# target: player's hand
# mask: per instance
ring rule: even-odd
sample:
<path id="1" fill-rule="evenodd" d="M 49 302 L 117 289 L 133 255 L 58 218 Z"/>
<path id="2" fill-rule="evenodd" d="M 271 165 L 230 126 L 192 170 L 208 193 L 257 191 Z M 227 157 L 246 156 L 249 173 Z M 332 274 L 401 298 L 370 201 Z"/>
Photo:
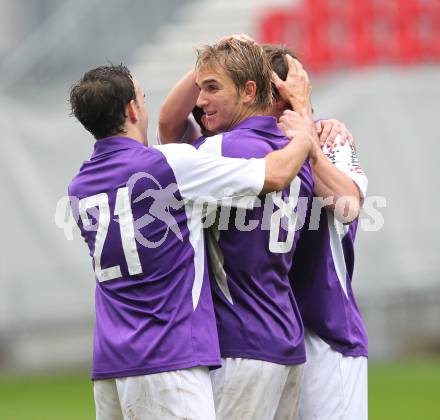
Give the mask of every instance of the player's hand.
<path id="1" fill-rule="evenodd" d="M 301 114 L 291 110 L 285 110 L 280 118 L 278 122 L 278 126 L 284 133 L 289 130 L 298 131 L 302 131 L 308 134 L 313 141 L 319 146 L 319 138 L 316 129 L 315 125 L 307 109 L 303 108 L 301 111 Z"/>
<path id="2" fill-rule="evenodd" d="M 287 62 L 288 68 L 288 73 L 285 81 L 281 80 L 275 72 L 272 72 L 272 81 L 277 89 L 282 99 L 288 102 L 292 106 L 293 110 L 299 111 L 306 107 L 310 115 L 312 112 L 311 99 L 312 87 L 307 73 L 300 62 L 289 55 L 285 55 L 284 57 Z"/>
<path id="3" fill-rule="evenodd" d="M 325 145 L 329 146 L 335 142 L 337 136 L 340 135 L 340 144 L 343 145 L 348 141 L 353 148 L 355 146 L 353 137 L 347 127 L 341 122 L 337 120 L 333 119 L 328 119 L 326 120 L 321 120 L 315 123 L 316 129 L 319 136 L 319 140 L 321 148 Z"/>
<path id="4" fill-rule="evenodd" d="M 280 118 L 277 126 L 283 131 L 287 138 L 291 140 L 298 136 L 304 136 L 309 140 L 310 144 L 309 158 L 314 162 L 316 160 L 319 146 L 319 140 L 314 123 L 306 108 L 303 108 L 300 115 L 296 111 L 286 110 Z"/>

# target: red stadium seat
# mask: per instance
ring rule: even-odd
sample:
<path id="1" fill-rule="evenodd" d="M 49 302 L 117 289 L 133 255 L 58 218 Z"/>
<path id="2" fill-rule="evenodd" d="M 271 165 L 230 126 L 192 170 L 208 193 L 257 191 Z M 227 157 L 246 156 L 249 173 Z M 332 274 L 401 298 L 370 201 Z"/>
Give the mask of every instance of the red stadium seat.
<path id="1" fill-rule="evenodd" d="M 309 69 L 317 71 L 325 71 L 335 67 L 348 66 L 362 66 L 378 63 L 391 63 L 406 65 L 426 61 L 440 60 L 440 0 L 304 0 L 299 7 L 287 10 L 278 9 L 266 14 L 261 23 L 261 37 L 263 42 L 285 43 L 295 48 Z"/>

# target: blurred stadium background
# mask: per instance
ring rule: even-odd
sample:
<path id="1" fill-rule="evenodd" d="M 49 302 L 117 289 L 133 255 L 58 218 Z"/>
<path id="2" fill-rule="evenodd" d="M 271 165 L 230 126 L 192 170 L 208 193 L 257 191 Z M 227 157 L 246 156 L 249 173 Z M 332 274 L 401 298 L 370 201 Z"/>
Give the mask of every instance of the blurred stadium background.
<path id="1" fill-rule="evenodd" d="M 311 72 L 314 108 L 317 115 L 335 118 L 345 122 L 355 136 L 360 161 L 370 180 L 369 195 L 385 197 L 386 207 L 378 209 L 385 220 L 382 229 L 359 230 L 354 285 L 369 330 L 372 365 L 424 357 L 436 360 L 440 357 L 440 218 L 435 214 L 440 205 L 438 172 L 440 95 L 440 0 L 273 0 L 269 3 L 262 0 L 165 0 L 160 2 L 141 0 L 40 0 L 36 2 L 0 0 L 0 117 L 3 140 L 0 183 L 3 193 L 2 217 L 3 231 L 0 276 L 0 376 L 78 371 L 87 371 L 90 364 L 93 323 L 94 280 L 85 246 L 74 228 L 71 242 L 56 225 L 55 210 L 59 199 L 66 194 L 66 186 L 82 161 L 88 158 L 93 147 L 93 140 L 69 114 L 67 98 L 69 87 L 89 68 L 109 62 L 127 64 L 145 87 L 150 114 L 149 141 L 154 144 L 158 109 L 169 89 L 194 63 L 196 47 L 232 33 L 247 33 L 261 41 L 286 43 L 296 51 Z M 373 221 L 364 213 L 361 217 L 366 225 Z M 434 378 L 429 387 L 440 385 Z M 60 415 L 60 419 L 81 417 Z"/>

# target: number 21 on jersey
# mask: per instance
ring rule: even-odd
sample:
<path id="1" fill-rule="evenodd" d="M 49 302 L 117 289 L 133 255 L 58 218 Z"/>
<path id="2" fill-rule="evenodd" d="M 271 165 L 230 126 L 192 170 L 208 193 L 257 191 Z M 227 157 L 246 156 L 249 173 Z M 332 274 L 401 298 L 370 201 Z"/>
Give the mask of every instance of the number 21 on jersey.
<path id="1" fill-rule="evenodd" d="M 84 198 L 79 201 L 79 211 L 81 219 L 86 230 L 91 224 L 87 210 L 98 206 L 99 217 L 98 218 L 98 227 L 96 233 L 93 257 L 95 266 L 95 274 L 100 282 L 122 277 L 121 270 L 119 265 L 101 269 L 101 257 L 110 222 L 110 211 L 108 195 L 105 192 L 88 197 Z M 128 187 L 118 188 L 117 193 L 114 213 L 119 219 L 119 225 L 124 254 L 130 276 L 142 273 L 142 268 L 136 246 L 133 219 L 129 194 Z"/>

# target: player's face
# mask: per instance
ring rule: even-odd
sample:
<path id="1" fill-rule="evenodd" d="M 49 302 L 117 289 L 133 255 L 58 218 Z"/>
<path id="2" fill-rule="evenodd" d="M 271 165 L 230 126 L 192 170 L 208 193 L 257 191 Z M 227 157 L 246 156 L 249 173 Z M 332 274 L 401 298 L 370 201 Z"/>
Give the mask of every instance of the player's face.
<path id="1" fill-rule="evenodd" d="M 147 135 L 148 123 L 148 112 L 146 106 L 146 96 L 142 87 L 139 82 L 135 79 L 133 79 L 133 82 L 135 90 L 136 97 L 136 101 L 138 112 L 138 124 L 141 135 L 142 136 L 143 144 L 148 145 Z"/>
<path id="2" fill-rule="evenodd" d="M 197 106 L 201 107 L 205 114 L 202 118 L 202 123 L 210 132 L 217 133 L 227 131 L 243 119 L 245 112 L 241 96 L 237 90 L 232 80 L 219 68 L 201 68 L 196 73 L 196 83 L 200 89 L 200 93 L 197 102 Z"/>

